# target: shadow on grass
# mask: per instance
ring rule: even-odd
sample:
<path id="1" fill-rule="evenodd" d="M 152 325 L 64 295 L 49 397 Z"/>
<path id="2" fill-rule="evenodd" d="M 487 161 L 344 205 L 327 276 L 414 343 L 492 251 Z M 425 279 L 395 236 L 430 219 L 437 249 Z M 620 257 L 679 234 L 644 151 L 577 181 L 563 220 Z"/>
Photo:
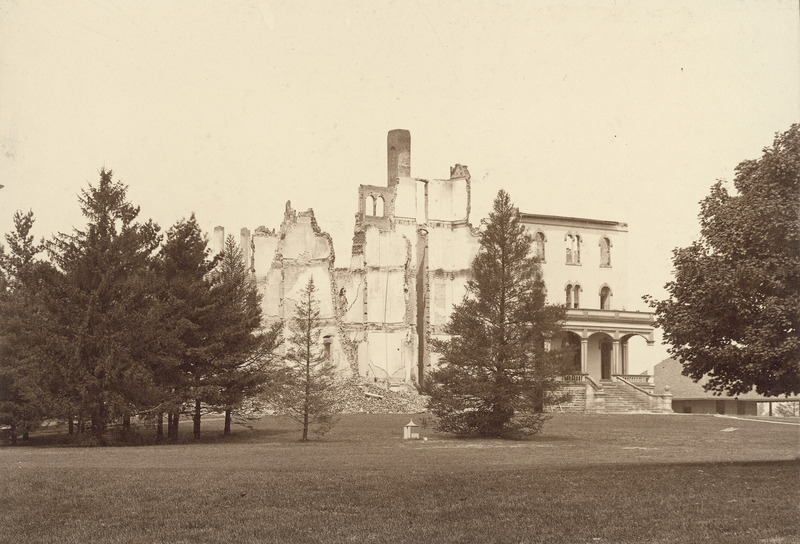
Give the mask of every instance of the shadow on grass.
<path id="1" fill-rule="evenodd" d="M 147 425 L 132 425 L 130 430 L 125 431 L 120 427 L 112 427 L 101 439 L 87 432 L 69 434 L 66 428 L 62 426 L 43 429 L 30 434 L 28 440 L 18 439 L 17 447 L 123 447 L 171 445 L 244 443 L 267 443 L 277 441 L 284 442 L 287 436 L 296 431 L 289 428 L 237 428 L 229 435 L 225 435 L 216 427 L 201 429 L 200 439 L 194 439 L 191 420 L 185 425 L 180 427 L 178 437 L 157 439 L 155 427 Z M 6 443 L 2 447 L 13 447 Z"/>

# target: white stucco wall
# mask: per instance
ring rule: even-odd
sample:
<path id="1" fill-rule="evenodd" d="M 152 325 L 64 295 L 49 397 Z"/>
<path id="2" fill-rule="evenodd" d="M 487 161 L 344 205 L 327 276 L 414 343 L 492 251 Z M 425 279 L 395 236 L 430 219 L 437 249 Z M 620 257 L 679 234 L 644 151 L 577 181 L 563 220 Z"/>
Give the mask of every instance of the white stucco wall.
<path id="1" fill-rule="evenodd" d="M 545 259 L 542 265 L 543 276 L 547 287 L 549 303 L 565 303 L 565 288 L 567 284 L 579 284 L 581 288 L 579 308 L 600 309 L 600 290 L 605 285 L 610 286 L 612 294 L 610 309 L 629 310 L 638 309 L 642 304 L 632 304 L 627 291 L 627 263 L 628 259 L 627 230 L 622 230 L 618 227 L 605 228 L 600 225 L 587 225 L 586 221 L 576 220 L 571 222 L 563 221 L 555 225 L 543 221 L 534 223 L 523 223 L 532 235 L 539 231 L 544 232 L 546 239 Z M 569 233 L 581 235 L 580 264 L 570 264 L 566 262 L 566 247 L 565 236 Z M 601 266 L 601 256 L 599 242 L 603 235 L 611 241 L 611 267 Z"/>

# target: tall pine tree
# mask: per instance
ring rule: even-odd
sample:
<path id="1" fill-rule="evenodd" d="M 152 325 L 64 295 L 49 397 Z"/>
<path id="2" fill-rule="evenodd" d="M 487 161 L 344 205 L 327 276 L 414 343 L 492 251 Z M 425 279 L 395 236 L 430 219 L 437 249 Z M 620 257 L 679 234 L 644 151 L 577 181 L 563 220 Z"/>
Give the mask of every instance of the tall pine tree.
<path id="1" fill-rule="evenodd" d="M 214 357 L 209 352 L 209 339 L 215 326 L 214 305 L 210 291 L 211 285 L 210 274 L 218 260 L 211 258 L 206 238 L 192 213 L 191 218 L 180 220 L 168 230 L 167 237 L 159 257 L 159 277 L 163 282 L 162 299 L 165 307 L 162 367 L 156 378 L 163 390 L 164 399 L 158 410 L 159 434 L 160 439 L 163 414 L 168 413 L 168 437 L 175 439 L 183 405 L 190 400 L 194 401 L 202 395 L 201 390 L 212 371 L 209 360 Z"/>
<path id="2" fill-rule="evenodd" d="M 38 425 L 51 407 L 46 389 L 42 387 L 47 374 L 44 355 L 46 340 L 42 326 L 46 321 L 41 297 L 40 280 L 51 267 L 35 258 L 43 249 L 43 245 L 35 243 L 31 232 L 34 222 L 33 212 L 24 213 L 16 212 L 13 218 L 15 230 L 5 237 L 9 251 L 0 245 L 0 425 L 6 425 L 13 445 L 19 435 L 27 435 L 28 430 Z"/>
<path id="3" fill-rule="evenodd" d="M 280 342 L 281 323 L 276 323 L 265 331 L 261 331 L 261 295 L 245 264 L 242 251 L 231 235 L 226 240 L 221 262 L 215 271 L 212 291 L 216 304 L 215 318 L 221 343 L 222 354 L 215 362 L 213 382 L 216 387 L 217 394 L 208 399 L 225 412 L 224 434 L 231 434 L 231 417 L 234 410 L 240 407 L 245 399 L 253 398 L 263 393 L 266 386 L 280 376 L 276 364 L 274 353 Z"/>
<path id="4" fill-rule="evenodd" d="M 426 381 L 426 391 L 430 396 L 429 409 L 437 418 L 437 429 L 458 434 L 492 437 L 520 437 L 538 433 L 547 417 L 543 411 L 545 405 L 562 400 L 558 381 L 569 354 L 563 351 L 546 351 L 545 340 L 558 334 L 564 318 L 564 307 L 546 305 L 541 269 L 531 253 L 533 239 L 519 220 L 519 214 L 505 191 L 501 190 L 496 198 L 485 229 L 480 235 L 480 249 L 472 264 L 465 299 L 454 309 L 445 330 L 450 340 L 432 342 L 433 350 L 441 354 L 437 366 Z"/>
<path id="5" fill-rule="evenodd" d="M 84 230 L 75 229 L 71 234 L 59 234 L 51 244 L 50 251 L 54 262 L 64 273 L 64 284 L 60 290 L 62 318 L 67 324 L 68 347 L 60 364 L 72 388 L 66 395 L 77 405 L 82 417 L 89 417 L 93 434 L 102 438 L 110 421 L 119 418 L 129 422 L 130 415 L 158 403 L 151 361 L 153 340 L 160 334 L 151 317 L 155 300 L 151 278 L 154 253 L 160 243 L 159 228 L 151 221 L 138 223 L 139 208 L 127 200 L 127 186 L 113 179 L 111 170 L 102 169 L 98 184 L 83 190 L 79 199 L 82 211 L 88 222 Z"/>

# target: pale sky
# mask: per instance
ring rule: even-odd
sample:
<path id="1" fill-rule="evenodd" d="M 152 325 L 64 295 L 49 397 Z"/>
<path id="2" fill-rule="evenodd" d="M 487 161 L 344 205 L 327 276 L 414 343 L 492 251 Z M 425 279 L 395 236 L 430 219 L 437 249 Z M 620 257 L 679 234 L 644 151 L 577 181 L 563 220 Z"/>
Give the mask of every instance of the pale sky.
<path id="1" fill-rule="evenodd" d="M 129 186 L 129 198 L 165 229 L 194 211 L 206 231 L 219 224 L 236 235 L 241 227 L 279 227 L 287 199 L 299 210 L 314 208 L 319 225 L 334 237 L 338 266 L 347 267 L 359 184 L 386 184 L 386 131 L 402 127 L 412 132 L 412 176 L 445 179 L 454 163 L 468 164 L 473 180 L 473 225 L 485 216 L 498 189 L 505 188 L 522 211 L 628 222 L 632 298 L 649 293 L 661 298 L 671 270 L 671 249 L 689 244 L 698 234 L 698 203 L 717 179 L 732 180 L 737 163 L 761 156 L 761 149 L 800 118 L 800 15 L 797 0 L 487 2 L 372 1 L 289 2 L 271 0 L 175 2 L 0 0 L 0 185 L 0 232 L 10 232 L 15 209 L 35 211 L 38 237 L 84 225 L 75 196 L 106 167 Z M 662 347 L 648 350 L 646 368 L 666 356 Z"/>

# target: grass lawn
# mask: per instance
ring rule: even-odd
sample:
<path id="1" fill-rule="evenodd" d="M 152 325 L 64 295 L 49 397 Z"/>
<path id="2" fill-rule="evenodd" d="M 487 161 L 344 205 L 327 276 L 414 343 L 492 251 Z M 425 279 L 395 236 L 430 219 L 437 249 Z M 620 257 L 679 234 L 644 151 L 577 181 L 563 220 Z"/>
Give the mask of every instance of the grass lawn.
<path id="1" fill-rule="evenodd" d="M 220 440 L 221 421 L 204 422 L 204 439 L 198 444 L 102 448 L 57 447 L 44 445 L 46 438 L 34 436 L 30 447 L 0 448 L 0 541 L 77 543 L 232 542 L 384 542 L 747 543 L 800 543 L 800 426 L 695 415 L 594 415 L 556 414 L 540 436 L 528 441 L 460 440 L 422 428 L 423 441 L 402 441 L 402 429 L 409 415 L 348 415 L 321 441 L 298 443 L 299 433 L 285 418 L 271 417 L 261 420 L 253 430 L 238 429 L 230 439 Z M 191 433 L 189 421 L 182 430 Z"/>

